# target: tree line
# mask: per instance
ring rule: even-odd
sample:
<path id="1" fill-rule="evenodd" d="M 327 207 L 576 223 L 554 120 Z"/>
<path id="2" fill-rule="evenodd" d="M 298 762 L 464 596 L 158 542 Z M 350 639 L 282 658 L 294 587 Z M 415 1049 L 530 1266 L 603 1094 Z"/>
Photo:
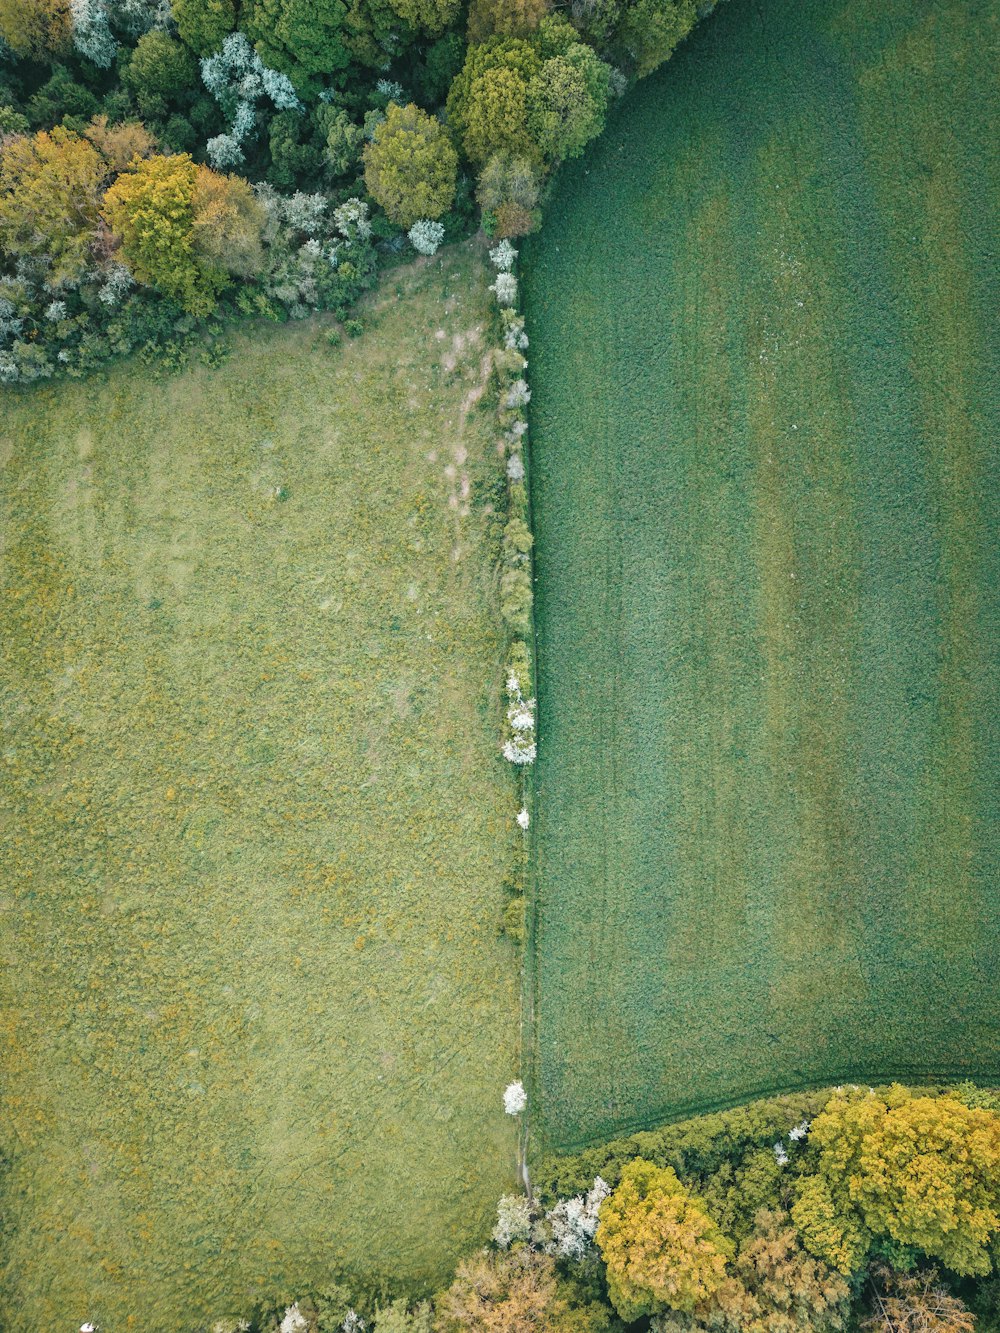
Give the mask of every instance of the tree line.
<path id="1" fill-rule="evenodd" d="M 342 314 L 372 280 L 379 253 L 425 252 L 480 225 L 494 238 L 521 236 L 539 226 L 544 190 L 556 169 L 602 131 L 611 102 L 667 58 L 713 0 L 576 0 L 556 10 L 550 0 L 0 0 L 0 382 L 38 378 L 60 367 L 81 374 L 104 357 L 192 329 L 192 324 L 240 313 L 283 319 L 325 308 Z M 346 230 L 333 219 L 346 204 L 365 212 L 360 224 Z"/>

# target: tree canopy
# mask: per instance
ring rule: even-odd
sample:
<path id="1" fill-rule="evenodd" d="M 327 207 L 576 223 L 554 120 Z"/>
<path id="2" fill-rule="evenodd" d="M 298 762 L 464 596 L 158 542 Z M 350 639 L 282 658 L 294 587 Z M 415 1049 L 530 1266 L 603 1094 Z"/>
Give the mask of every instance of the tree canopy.
<path id="1" fill-rule="evenodd" d="M 715 1293 L 725 1278 L 726 1262 L 733 1249 L 697 1197 L 682 1184 L 674 1170 L 637 1158 L 624 1167 L 618 1187 L 601 1206 L 596 1241 L 606 1265 L 609 1299 L 622 1318 L 629 1321 L 670 1309 L 689 1311 Z"/>

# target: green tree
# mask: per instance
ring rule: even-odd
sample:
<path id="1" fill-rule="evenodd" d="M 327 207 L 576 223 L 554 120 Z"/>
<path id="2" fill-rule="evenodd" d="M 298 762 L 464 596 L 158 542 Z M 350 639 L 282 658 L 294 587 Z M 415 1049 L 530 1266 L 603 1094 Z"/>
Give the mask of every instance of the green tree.
<path id="1" fill-rule="evenodd" d="M 470 92 L 463 143 L 466 154 L 474 163 L 481 164 L 497 154 L 534 156 L 535 146 L 528 125 L 528 86 L 515 69 L 500 67 L 489 69 L 473 82 Z"/>
<path id="2" fill-rule="evenodd" d="M 194 202 L 197 169 L 187 153 L 168 157 L 156 156 L 135 163 L 134 169 L 118 177 L 104 197 L 103 217 L 121 242 L 121 254 L 134 276 L 141 282 L 154 287 L 176 301 L 191 314 L 202 315 L 210 313 L 223 282 L 217 270 L 202 266 L 195 251 Z"/>
<path id="3" fill-rule="evenodd" d="M 435 36 L 443 32 L 456 18 L 461 7 L 461 0 L 389 0 L 398 16 L 414 27 Z"/>
<path id="4" fill-rule="evenodd" d="M 626 1322 L 670 1309 L 689 1312 L 717 1290 L 725 1278 L 726 1261 L 733 1248 L 708 1214 L 701 1201 L 687 1190 L 671 1167 L 661 1168 L 639 1157 L 624 1167 L 619 1185 L 601 1207 L 596 1239 L 606 1265 L 609 1296 L 616 1310 Z"/>
<path id="5" fill-rule="evenodd" d="M 171 10 L 181 39 L 196 55 L 206 55 L 218 49 L 226 35 L 236 28 L 237 12 L 235 0 L 171 0 Z"/>
<path id="6" fill-rule="evenodd" d="M 99 103 L 92 91 L 75 80 L 64 65 L 56 65 L 49 79 L 37 89 L 28 101 L 27 110 L 32 128 L 49 128 L 62 121 L 67 121 L 71 129 L 80 130 L 83 122 L 89 119 L 97 112 Z"/>
<path id="7" fill-rule="evenodd" d="M 265 64 L 287 73 L 300 92 L 308 93 L 317 85 L 318 76 L 332 74 L 346 67 L 350 57 L 345 40 L 346 6 L 343 0 L 251 0 L 241 16 L 244 27 Z"/>
<path id="8" fill-rule="evenodd" d="M 494 37 L 480 44 L 469 47 L 463 67 L 453 82 L 447 98 L 446 113 L 448 122 L 457 139 L 464 142 L 471 118 L 476 119 L 479 133 L 483 118 L 482 109 L 475 106 L 482 93 L 475 91 L 476 82 L 489 72 L 503 70 L 514 73 L 522 86 L 525 103 L 525 123 L 521 129 L 522 138 L 527 138 L 526 117 L 527 84 L 540 71 L 542 62 L 530 43 L 521 39 Z M 515 145 L 500 145 L 495 151 L 509 155 L 517 151 Z"/>
<path id="9" fill-rule="evenodd" d="M 603 130 L 610 93 L 610 69 L 585 43 L 577 43 L 565 54 L 545 61 L 541 70 L 528 85 L 528 127 L 532 137 L 545 157 L 552 162 L 579 155 L 586 144 Z"/>
<path id="10" fill-rule="evenodd" d="M 542 18 L 551 8 L 550 0 L 471 0 L 468 22 L 468 38 L 471 43 L 480 43 L 495 35 L 519 37 L 527 37 L 536 31 Z"/>
<path id="11" fill-rule="evenodd" d="M 16 55 L 36 59 L 43 59 L 52 53 L 68 50 L 71 38 L 70 0 L 0 0 L 0 36 Z"/>
<path id="12" fill-rule="evenodd" d="M 10 255 L 46 256 L 51 262 L 51 280 L 56 285 L 77 280 L 88 264 L 90 247 L 98 224 L 101 188 L 107 170 L 104 161 L 91 143 L 59 125 L 50 132 L 42 131 L 31 137 L 17 137 L 8 142 L 0 155 L 0 247 Z"/>
<path id="13" fill-rule="evenodd" d="M 354 123 L 346 110 L 322 105 L 319 109 L 321 127 L 325 132 L 324 158 L 332 176 L 346 175 L 359 161 L 364 143 L 364 128 Z"/>
<path id="14" fill-rule="evenodd" d="M 385 121 L 377 127 L 373 141 L 364 148 L 365 181 L 368 191 L 398 226 L 409 227 L 419 218 L 437 219 L 448 209 L 454 198 L 458 159 L 445 128 L 435 119 L 412 103 L 404 107 L 390 102 Z"/>
<path id="15" fill-rule="evenodd" d="M 811 1142 L 819 1151 L 817 1175 L 803 1179 L 792 1213 L 810 1251 L 847 1273 L 858 1266 L 873 1237 L 887 1237 L 900 1246 L 911 1246 L 937 1258 L 961 1276 L 986 1274 L 991 1266 L 988 1247 L 1000 1227 L 1000 1116 L 988 1109 L 967 1106 L 951 1095 L 939 1097 L 917 1096 L 897 1085 L 884 1098 L 859 1094 L 834 1097 L 812 1124 Z"/>
<path id="16" fill-rule="evenodd" d="M 633 67 L 637 77 L 644 77 L 669 58 L 678 44 L 690 31 L 697 20 L 697 0 L 631 0 L 622 7 L 621 19 L 612 44 L 623 60 Z"/>
<path id="17" fill-rule="evenodd" d="M 198 78 L 198 68 L 193 55 L 183 44 L 162 31 L 154 30 L 141 36 L 122 72 L 123 81 L 131 88 L 144 115 L 157 116 L 164 114 L 168 104 L 188 100 Z"/>
<path id="18" fill-rule="evenodd" d="M 271 165 L 267 173 L 268 179 L 280 189 L 291 190 L 295 188 L 300 179 L 314 178 L 319 172 L 323 162 L 323 151 L 319 144 L 312 141 L 312 122 L 299 111 L 287 110 L 277 113 L 272 119 L 269 129 L 269 145 L 271 157 Z"/>

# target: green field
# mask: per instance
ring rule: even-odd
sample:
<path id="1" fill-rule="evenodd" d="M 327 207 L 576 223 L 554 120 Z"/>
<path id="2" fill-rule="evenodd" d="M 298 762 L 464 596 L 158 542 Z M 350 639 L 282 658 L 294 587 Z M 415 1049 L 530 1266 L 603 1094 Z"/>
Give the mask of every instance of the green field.
<path id="1" fill-rule="evenodd" d="M 540 667 L 540 743 L 535 810 L 535 1126 L 545 1144 L 566 1147 L 669 1116 L 810 1083 L 963 1074 L 1000 1078 L 998 835 L 997 437 L 1000 418 L 996 271 L 998 10 L 981 0 L 729 0 L 619 112 L 595 150 L 563 174 L 541 234 L 527 249 Z"/>
<path id="2" fill-rule="evenodd" d="M 458 1255 L 488 1233 L 497 1195 L 514 1184 L 517 1139 L 500 1094 L 517 1069 L 519 976 L 515 950 L 497 934 L 515 829 L 515 786 L 498 752 L 504 653 L 493 575 L 499 540 L 492 507 L 501 471 L 488 415 L 478 411 L 490 296 L 478 253 L 466 247 L 430 262 L 384 283 L 362 339 L 333 350 L 318 323 L 241 334 L 226 366 L 157 379 L 136 362 L 117 368 L 106 382 L 60 383 L 6 398 L 0 433 L 0 612 L 2 1027 L 0 1326 L 11 1333 L 76 1328 L 89 1317 L 106 1333 L 176 1333 L 269 1296 L 302 1294 L 342 1271 L 417 1286 L 447 1279 Z"/>

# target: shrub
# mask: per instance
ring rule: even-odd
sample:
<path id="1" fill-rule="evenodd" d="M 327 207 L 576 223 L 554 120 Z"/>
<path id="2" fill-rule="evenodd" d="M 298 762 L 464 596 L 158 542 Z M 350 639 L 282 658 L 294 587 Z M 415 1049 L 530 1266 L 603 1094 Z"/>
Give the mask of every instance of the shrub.
<path id="1" fill-rule="evenodd" d="M 454 198 L 458 159 L 445 128 L 436 120 L 413 104 L 402 107 L 393 103 L 389 105 L 385 122 L 377 128 L 372 142 L 364 148 L 365 183 L 372 196 L 385 210 L 391 220 L 402 227 L 410 227 L 420 218 L 437 219 L 447 210 Z"/>
<path id="2" fill-rule="evenodd" d="M 689 1312 L 717 1290 L 725 1278 L 725 1265 L 733 1250 L 699 1200 L 684 1187 L 671 1167 L 661 1168 L 638 1158 L 625 1167 L 616 1190 L 602 1205 L 596 1241 L 606 1264 L 609 1295 L 615 1310 L 628 1321 L 669 1309 Z"/>
<path id="3" fill-rule="evenodd" d="M 426 219 L 420 219 L 409 229 L 408 238 L 415 251 L 420 254 L 427 256 L 432 256 L 437 252 L 444 238 L 445 232 L 444 224 Z"/>

